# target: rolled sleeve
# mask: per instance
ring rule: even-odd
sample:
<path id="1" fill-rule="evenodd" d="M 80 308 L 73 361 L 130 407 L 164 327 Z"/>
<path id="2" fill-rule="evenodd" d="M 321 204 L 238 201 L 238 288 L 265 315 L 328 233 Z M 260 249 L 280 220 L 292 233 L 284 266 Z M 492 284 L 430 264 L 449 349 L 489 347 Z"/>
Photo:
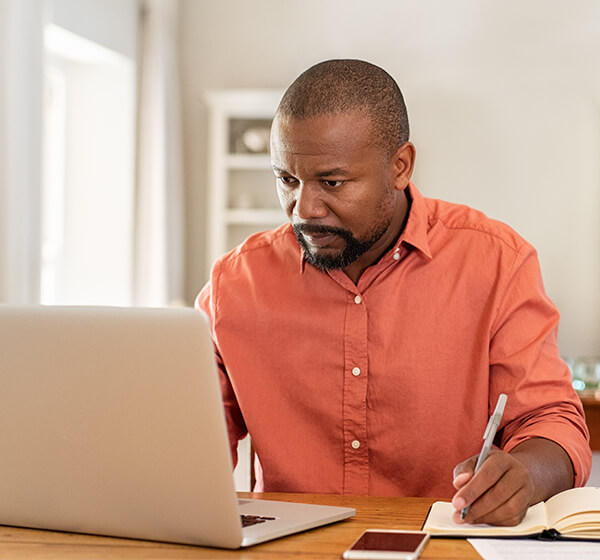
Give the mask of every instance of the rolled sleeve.
<path id="1" fill-rule="evenodd" d="M 575 475 L 574 486 L 583 486 L 589 477 L 591 466 L 591 451 L 589 445 L 589 435 L 581 402 L 572 387 L 569 369 L 560 356 L 557 343 L 559 312 L 545 293 L 535 249 L 527 245 L 517 255 L 498 310 L 497 319 L 490 346 L 490 380 L 492 397 L 496 397 L 501 392 L 507 392 L 509 396 L 502 430 L 501 447 L 508 452 L 525 440 L 538 437 L 553 441 L 562 447 L 570 457 Z"/>

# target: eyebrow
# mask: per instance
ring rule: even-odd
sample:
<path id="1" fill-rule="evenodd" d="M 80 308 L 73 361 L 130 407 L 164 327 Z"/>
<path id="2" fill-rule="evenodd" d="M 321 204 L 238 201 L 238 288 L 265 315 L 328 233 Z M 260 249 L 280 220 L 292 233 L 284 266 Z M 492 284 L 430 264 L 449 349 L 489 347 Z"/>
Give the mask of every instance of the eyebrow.
<path id="1" fill-rule="evenodd" d="M 348 175 L 348 174 L 347 170 L 338 167 L 333 169 L 320 172 L 317 173 L 316 176 L 321 178 L 335 176 L 344 176 Z"/>
<path id="2" fill-rule="evenodd" d="M 348 172 L 346 169 L 337 167 L 339 168 L 335 168 L 318 172 L 315 175 L 320 178 L 330 177 L 335 176 L 347 176 Z M 275 166 L 271 167 L 275 173 L 282 174 L 288 174 L 287 170 Z"/>

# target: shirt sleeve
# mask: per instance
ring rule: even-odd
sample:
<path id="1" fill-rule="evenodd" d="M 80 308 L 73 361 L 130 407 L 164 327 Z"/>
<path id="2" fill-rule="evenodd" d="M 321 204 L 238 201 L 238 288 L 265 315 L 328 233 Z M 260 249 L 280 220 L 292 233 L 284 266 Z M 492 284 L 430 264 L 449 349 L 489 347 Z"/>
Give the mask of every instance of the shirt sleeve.
<path id="1" fill-rule="evenodd" d="M 232 458 L 234 469 L 238 461 L 237 447 L 239 440 L 246 436 L 248 432 L 230 380 L 218 347 L 216 332 L 216 322 L 217 322 L 215 301 L 216 297 L 213 287 L 215 282 L 211 279 L 203 288 L 197 297 L 195 303 L 195 308 L 206 313 L 210 321 L 213 341 L 215 348 L 216 359 L 219 375 L 219 380 L 223 398 L 224 408 L 230 444 Z"/>
<path id="2" fill-rule="evenodd" d="M 521 442 L 536 437 L 546 438 L 560 445 L 568 454 L 573 465 L 576 486 L 583 486 L 589 477 L 591 466 L 591 454 L 588 431 L 581 401 L 572 387 L 570 371 L 560 356 L 557 343 L 559 312 L 545 293 L 536 252 L 531 245 L 525 245 L 518 253 L 511 270 L 499 287 L 502 291 L 491 335 L 490 348 L 490 407 L 494 407 L 499 393 L 506 392 L 509 396 L 503 419 L 500 445 L 506 451 L 510 451 Z"/>

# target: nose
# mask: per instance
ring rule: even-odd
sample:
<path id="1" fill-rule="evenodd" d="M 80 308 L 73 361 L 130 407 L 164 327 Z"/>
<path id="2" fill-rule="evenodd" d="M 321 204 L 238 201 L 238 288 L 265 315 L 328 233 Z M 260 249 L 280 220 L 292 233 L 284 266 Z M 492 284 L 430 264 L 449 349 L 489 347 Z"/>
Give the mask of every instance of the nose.
<path id="1" fill-rule="evenodd" d="M 313 219 L 324 218 L 327 214 L 328 210 L 322 196 L 322 191 L 318 186 L 311 182 L 301 183 L 294 191 L 293 198 L 293 215 L 299 219 L 304 221 Z"/>

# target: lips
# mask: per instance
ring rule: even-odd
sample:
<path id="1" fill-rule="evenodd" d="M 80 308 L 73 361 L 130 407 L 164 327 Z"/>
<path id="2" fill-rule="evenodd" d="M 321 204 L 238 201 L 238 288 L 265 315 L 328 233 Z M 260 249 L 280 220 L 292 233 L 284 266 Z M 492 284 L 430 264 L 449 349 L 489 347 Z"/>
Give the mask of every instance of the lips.
<path id="1" fill-rule="evenodd" d="M 309 234 L 307 233 L 303 233 L 303 236 L 306 242 L 311 245 L 317 247 L 324 247 L 332 243 L 338 236 L 332 233 L 313 233 Z"/>

